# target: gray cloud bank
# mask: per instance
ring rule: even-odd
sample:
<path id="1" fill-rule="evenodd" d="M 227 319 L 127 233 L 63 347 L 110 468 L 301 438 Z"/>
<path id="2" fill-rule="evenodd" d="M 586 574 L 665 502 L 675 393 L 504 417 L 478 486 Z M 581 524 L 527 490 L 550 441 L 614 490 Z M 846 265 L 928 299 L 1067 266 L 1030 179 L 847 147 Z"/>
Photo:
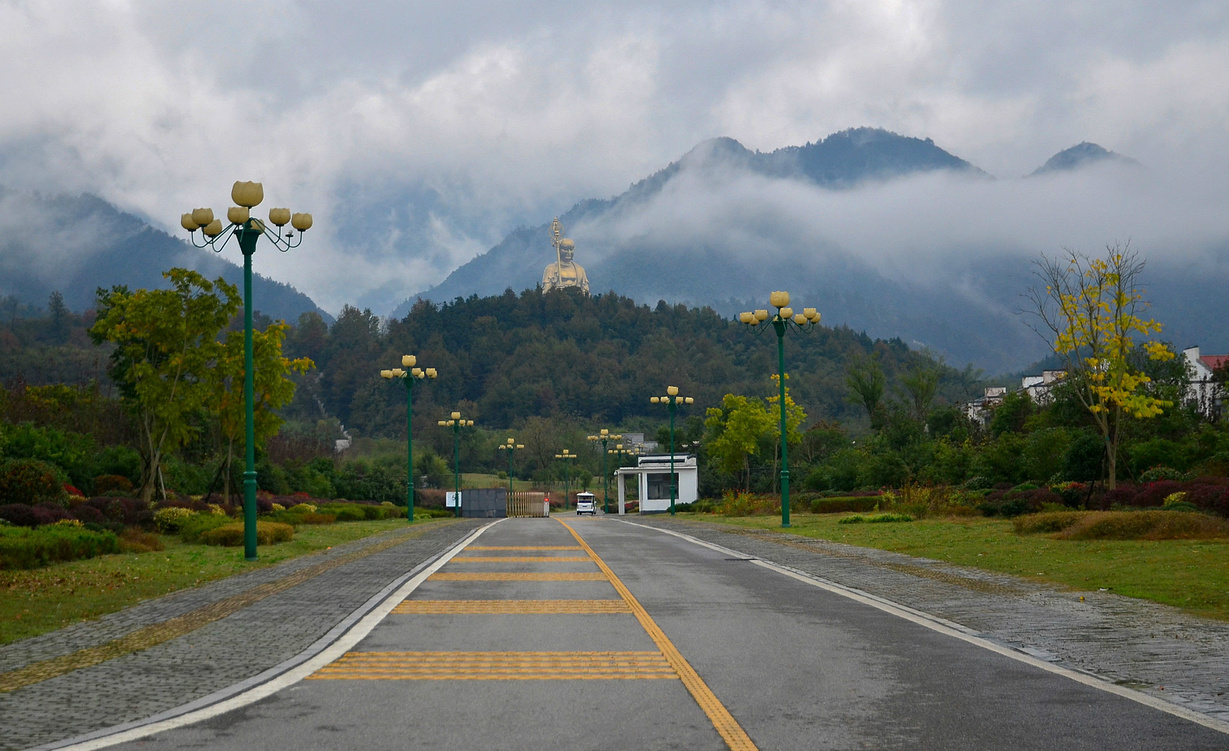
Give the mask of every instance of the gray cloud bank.
<path id="1" fill-rule="evenodd" d="M 725 134 L 761 151 L 811 141 L 850 126 L 870 125 L 925 138 L 1004 179 L 987 186 L 930 176 L 842 193 L 777 182 L 735 181 L 703 196 L 682 186 L 639 215 L 575 230 L 598 252 L 646 232 L 703 239 L 707 227 L 724 227 L 740 248 L 755 248 L 765 226 L 782 228 L 775 251 L 814 255 L 807 243 L 856 254 L 896 278 L 941 274 L 953 248 L 968 256 L 1100 246 L 1129 238 L 1151 258 L 1196 259 L 1223 239 L 1229 140 L 1229 7 L 1222 2 L 1104 3 L 1063 1 L 963 3 L 942 1 L 646 3 L 370 3 L 216 2 L 192 8 L 146 0 L 53 4 L 0 0 L 0 183 L 22 190 L 92 192 L 175 233 L 178 214 L 201 204 L 223 209 L 233 179 L 262 179 L 270 203 L 314 212 L 318 224 L 299 252 L 258 258 L 259 271 L 296 286 L 332 311 L 355 301 L 383 311 L 492 246 L 517 225 L 538 225 L 584 198 L 612 196 L 707 138 Z M 1056 151 L 1087 139 L 1142 161 L 1140 172 L 1018 181 Z M 57 254 L 78 244 L 63 238 Z"/>

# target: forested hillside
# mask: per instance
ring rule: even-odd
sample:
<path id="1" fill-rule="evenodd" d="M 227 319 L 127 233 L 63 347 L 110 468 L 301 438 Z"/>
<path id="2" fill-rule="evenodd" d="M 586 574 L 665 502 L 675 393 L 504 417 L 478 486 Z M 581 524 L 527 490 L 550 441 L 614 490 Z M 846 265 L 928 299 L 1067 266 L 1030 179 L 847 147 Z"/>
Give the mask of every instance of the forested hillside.
<path id="1" fill-rule="evenodd" d="M 459 299 L 440 305 L 421 300 L 403 319 L 383 324 L 372 312 L 346 308 L 331 329 L 309 314 L 302 317 L 286 344 L 287 356 L 310 356 L 319 368 L 300 391 L 299 406 L 307 410 L 316 401 L 353 431 L 367 435 L 400 435 L 404 430 L 404 394 L 378 378 L 379 369 L 398 366 L 401 354 L 417 354 L 419 366 L 438 368 L 440 378 L 415 391 L 415 413 L 433 418 L 464 403 L 466 414 L 489 428 L 516 426 L 532 416 L 573 418 L 581 423 L 614 427 L 664 417 L 648 400 L 672 384 L 696 399 L 696 416 L 728 393 L 767 396 L 775 390 L 770 376 L 776 372 L 776 337 L 767 326 L 753 331 L 708 309 L 660 304 L 653 308 L 614 294 L 586 296 L 564 292 L 508 291 L 497 297 Z M 846 365 L 860 358 L 878 358 L 890 388 L 908 369 L 932 365 L 929 357 L 909 350 L 899 339 L 878 342 L 857 331 L 822 326 L 786 339 L 786 359 L 791 395 L 814 421 L 866 422 L 865 408 L 848 400 Z M 934 365 L 941 374 L 937 403 L 967 399 L 977 387 L 978 373 Z"/>

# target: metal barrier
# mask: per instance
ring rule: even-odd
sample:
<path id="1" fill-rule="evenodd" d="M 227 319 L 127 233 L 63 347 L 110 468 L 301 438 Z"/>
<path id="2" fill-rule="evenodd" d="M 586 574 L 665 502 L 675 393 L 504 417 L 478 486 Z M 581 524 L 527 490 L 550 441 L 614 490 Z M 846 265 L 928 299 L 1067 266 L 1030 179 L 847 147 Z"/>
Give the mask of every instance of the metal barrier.
<path id="1" fill-rule="evenodd" d="M 541 518 L 549 516 L 549 503 L 546 499 L 546 494 L 542 492 L 522 491 L 517 491 L 510 494 L 507 500 L 506 511 L 506 517 L 534 517 Z"/>

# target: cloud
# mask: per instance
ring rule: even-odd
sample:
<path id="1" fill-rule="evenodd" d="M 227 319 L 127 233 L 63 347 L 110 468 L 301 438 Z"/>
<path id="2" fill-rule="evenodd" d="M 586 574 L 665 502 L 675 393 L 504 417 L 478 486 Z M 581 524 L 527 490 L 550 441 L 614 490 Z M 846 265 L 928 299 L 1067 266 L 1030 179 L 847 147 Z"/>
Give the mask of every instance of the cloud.
<path id="1" fill-rule="evenodd" d="M 261 258 L 262 271 L 295 285 L 332 310 L 357 299 L 396 301 L 437 281 L 520 224 L 537 224 L 584 198 L 612 196 L 711 136 L 728 135 L 762 151 L 804 143 L 850 126 L 871 125 L 926 138 L 1003 178 L 1026 174 L 1059 149 L 1090 139 L 1163 171 L 1170 163 L 1229 165 L 1229 79 L 1215 74 L 1229 63 L 1229 9 L 1219 2 L 1119 3 L 1110 13 L 1101 3 L 1049 0 L 968 4 L 945 0 L 832 0 L 827 2 L 533 3 L 301 3 L 284 0 L 209 3 L 192 7 L 141 0 L 54 5 L 0 0 L 0 67 L 0 173 L 11 188 L 92 192 L 173 232 L 181 211 L 210 202 L 219 209 L 234 179 L 262 179 L 271 203 L 314 212 L 318 222 L 300 252 Z M 888 191 L 882 201 L 905 200 Z"/>

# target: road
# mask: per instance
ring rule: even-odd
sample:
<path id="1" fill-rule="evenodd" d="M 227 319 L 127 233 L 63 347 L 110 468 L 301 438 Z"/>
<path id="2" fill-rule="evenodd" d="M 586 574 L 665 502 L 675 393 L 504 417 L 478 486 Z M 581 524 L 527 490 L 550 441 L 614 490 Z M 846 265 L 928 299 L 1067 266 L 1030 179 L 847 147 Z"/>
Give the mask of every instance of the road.
<path id="1" fill-rule="evenodd" d="M 1229 750 L 1229 735 L 943 630 L 922 618 L 864 602 L 740 555 L 612 518 L 507 519 L 488 527 L 417 585 L 357 642 L 304 668 L 305 680 L 284 679 L 275 692 L 246 706 L 119 746 L 146 749 L 534 749 L 540 751 L 588 749 L 1136 749 Z"/>

